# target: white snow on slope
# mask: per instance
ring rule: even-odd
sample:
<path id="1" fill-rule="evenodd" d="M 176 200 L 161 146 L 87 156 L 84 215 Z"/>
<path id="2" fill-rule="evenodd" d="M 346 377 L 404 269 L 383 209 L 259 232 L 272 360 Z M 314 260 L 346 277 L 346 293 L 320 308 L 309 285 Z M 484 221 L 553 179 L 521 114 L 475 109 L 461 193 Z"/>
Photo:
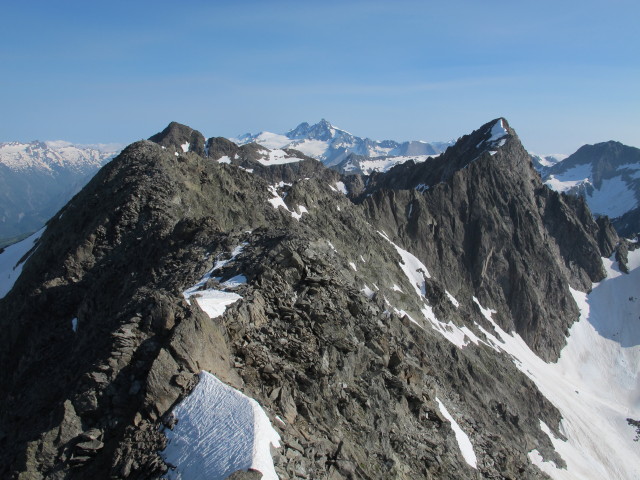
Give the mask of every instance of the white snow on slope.
<path id="1" fill-rule="evenodd" d="M 98 169 L 121 149 L 114 145 L 111 150 L 100 150 L 89 146 L 73 145 L 68 142 L 60 141 L 52 141 L 50 142 L 38 142 L 24 143 L 16 142 L 0 143 L 0 164 L 5 166 L 14 171 L 21 171 L 36 170 L 48 172 L 53 172 L 61 167 L 72 170 L 91 171 Z"/>
<path id="2" fill-rule="evenodd" d="M 225 312 L 227 307 L 242 298 L 241 296 L 235 293 L 212 289 L 208 289 L 193 293 L 188 296 L 185 294 L 186 299 L 190 303 L 189 299 L 194 297 L 201 309 L 212 319 L 221 316 Z"/>
<path id="3" fill-rule="evenodd" d="M 638 453 L 638 443 L 633 442 L 634 429 L 627 424 L 626 418 L 640 419 L 640 287 L 640 249 L 629 253 L 629 275 L 622 274 L 612 259 L 603 259 L 609 277 L 594 286 L 590 295 L 571 290 L 581 312 L 580 320 L 571 327 L 567 343 L 557 363 L 548 364 L 534 354 L 519 335 L 506 333 L 492 321 L 490 310 L 484 309 L 485 316 L 492 324 L 498 336 L 485 331 L 491 342 L 512 356 L 517 367 L 534 381 L 542 393 L 558 408 L 563 418 L 560 427 L 567 442 L 549 435 L 556 450 L 567 463 L 567 470 L 557 469 L 551 462 L 543 462 L 537 450 L 530 452 L 530 459 L 553 478 L 563 480 L 602 479 L 637 480 L 640 476 L 640 464 Z"/>
<path id="4" fill-rule="evenodd" d="M 636 199 L 635 193 L 622 178 L 621 175 L 613 178 L 603 180 L 600 188 L 587 195 L 586 200 L 592 212 L 596 214 L 609 216 L 611 218 L 615 218 L 620 216 L 632 209 L 638 207 L 638 203 Z"/>
<path id="5" fill-rule="evenodd" d="M 365 160 L 352 161 L 344 166 L 344 170 L 348 172 L 360 169 L 364 175 L 370 175 L 373 171 L 386 172 L 396 165 L 404 163 L 411 160 L 417 163 L 421 163 L 425 161 L 430 157 L 434 158 L 439 156 L 441 154 L 434 154 L 430 155 L 397 156 L 367 159 Z"/>
<path id="6" fill-rule="evenodd" d="M 425 282 L 424 277 L 431 278 L 427 268 L 416 256 L 401 248 L 389 239 L 389 238 L 384 232 L 378 231 L 379 234 L 386 240 L 393 245 L 396 250 L 401 257 L 402 261 L 399 265 L 409 280 L 418 295 L 424 296 L 426 292 L 425 287 Z"/>
<path id="7" fill-rule="evenodd" d="M 292 142 L 289 147 L 297 150 L 308 156 L 315 158 L 320 158 L 326 151 L 329 147 L 329 142 L 325 141 L 310 139 L 304 139 L 306 140 Z"/>
<path id="8" fill-rule="evenodd" d="M 209 279 L 213 278 L 213 273 L 221 269 L 227 264 L 235 259 L 242 251 L 246 244 L 241 244 L 234 248 L 229 259 L 223 260 L 217 260 L 213 268 L 209 271 L 193 286 L 184 291 L 183 295 L 189 304 L 191 299 L 194 298 L 202 310 L 212 319 L 222 315 L 228 306 L 243 298 L 235 293 L 222 290 L 203 288 Z M 225 288 L 233 288 L 243 283 L 246 283 L 246 278 L 242 275 L 238 275 L 228 280 L 221 285 Z M 220 280 L 220 278 L 215 279 Z"/>
<path id="9" fill-rule="evenodd" d="M 636 198 L 635 193 L 623 179 L 621 175 L 608 179 L 603 179 L 600 188 L 596 189 L 592 181 L 592 166 L 587 164 L 574 167 L 563 173 L 550 176 L 544 183 L 555 191 L 566 192 L 577 187 L 589 185 L 593 188 L 586 194 L 585 198 L 592 212 L 598 215 L 606 215 L 611 218 L 615 218 L 638 206 L 638 202 Z"/>
<path id="10" fill-rule="evenodd" d="M 459 348 L 463 348 L 471 342 L 475 344 L 484 343 L 491 346 L 476 336 L 467 326 L 459 327 L 450 321 L 446 323 L 439 320 L 433 311 L 432 307 L 428 305 L 425 297 L 426 291 L 426 283 L 424 278 L 431 278 L 426 266 L 415 256 L 392 242 L 384 232 L 377 231 L 383 238 L 393 245 L 400 256 L 402 260 L 399 265 L 407 278 L 412 285 L 419 300 L 422 303 L 421 312 L 425 320 L 438 332 L 445 338 Z M 422 327 L 424 326 L 418 322 L 404 310 L 393 307 L 395 312 L 400 316 L 405 315 L 413 322 Z M 448 299 L 457 307 L 457 301 L 452 296 Z M 395 283 L 392 290 L 402 291 Z"/>
<path id="11" fill-rule="evenodd" d="M 448 298 L 451 302 L 456 308 L 459 308 L 460 305 L 456 298 L 450 293 L 451 292 L 446 291 L 445 292 Z"/>
<path id="12" fill-rule="evenodd" d="M 304 213 L 308 213 L 308 209 L 302 205 L 298 205 L 298 212 L 290 210 L 284 201 L 284 196 L 280 196 L 277 191 L 277 186 L 284 186 L 283 182 L 281 182 L 281 185 L 274 185 L 268 187 L 269 192 L 273 197 L 267 200 L 273 207 L 274 209 L 283 208 L 290 213 L 292 217 L 299 221 Z"/>
<path id="13" fill-rule="evenodd" d="M 34 244 L 40 237 L 44 231 L 44 228 L 17 243 L 5 248 L 4 252 L 0 254 L 0 298 L 4 298 L 12 288 L 22 271 L 23 263 L 18 263 L 23 256 L 32 248 Z"/>
<path id="14" fill-rule="evenodd" d="M 163 459 L 177 468 L 169 471 L 167 476 L 172 480 L 196 480 L 225 479 L 234 472 L 251 468 L 261 472 L 264 480 L 278 480 L 269 448 L 273 445 L 277 449 L 280 445 L 280 437 L 273 427 L 261 406 L 254 400 L 220 381 L 213 374 L 201 372 L 199 382 L 191 394 L 176 406 L 172 413 L 178 421 L 173 430 L 164 430 L 168 440 L 167 448 L 162 452 Z"/>
<path id="15" fill-rule="evenodd" d="M 474 453 L 472 444 L 468 436 L 461 428 L 448 411 L 442 402 L 436 397 L 439 408 L 443 416 L 450 422 L 460 449 L 464 459 L 470 466 L 477 469 L 477 461 L 475 453 Z"/>
<path id="16" fill-rule="evenodd" d="M 275 150 L 263 151 L 261 152 L 265 155 L 261 158 L 258 158 L 257 161 L 263 165 L 267 166 L 272 165 L 278 165 L 299 162 L 303 160 L 303 159 L 295 157 L 288 155 L 284 150 L 276 149 Z"/>
<path id="17" fill-rule="evenodd" d="M 345 184 L 341 181 L 337 181 L 335 185 L 339 192 L 344 193 L 342 194 L 347 195 L 348 193 L 348 191 Z"/>
<path id="18" fill-rule="evenodd" d="M 183 152 L 186 153 L 190 150 L 189 149 L 190 146 L 189 142 L 187 142 L 181 145 L 181 147 Z"/>
<path id="19" fill-rule="evenodd" d="M 269 132 L 261 132 L 252 141 L 270 149 L 279 149 L 287 146 L 292 140 L 284 135 L 281 135 Z M 245 143 L 241 139 L 233 138 L 231 139 L 234 143 L 241 144 Z"/>
<path id="20" fill-rule="evenodd" d="M 508 135 L 508 132 L 504 126 L 503 120 L 501 119 L 493 125 L 491 132 L 491 137 L 486 142 L 492 143 L 497 141 Z"/>
<path id="21" fill-rule="evenodd" d="M 640 179 L 640 163 L 633 164 L 632 162 L 628 164 L 620 165 L 617 170 L 628 175 L 634 179 Z"/>
<path id="22" fill-rule="evenodd" d="M 555 191 L 564 192 L 584 182 L 591 182 L 589 180 L 592 176 L 592 166 L 589 164 L 584 164 L 582 165 L 578 165 L 569 169 L 565 172 L 549 176 L 544 183 Z"/>

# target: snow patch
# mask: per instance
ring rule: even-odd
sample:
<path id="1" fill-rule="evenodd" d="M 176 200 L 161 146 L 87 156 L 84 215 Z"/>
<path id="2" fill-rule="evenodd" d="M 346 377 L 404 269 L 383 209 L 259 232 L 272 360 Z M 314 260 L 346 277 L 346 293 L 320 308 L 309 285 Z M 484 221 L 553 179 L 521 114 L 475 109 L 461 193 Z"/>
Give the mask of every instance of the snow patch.
<path id="1" fill-rule="evenodd" d="M 189 151 L 190 144 L 188 143 L 190 142 L 187 142 L 181 145 L 181 147 L 183 152 L 185 153 Z"/>
<path id="2" fill-rule="evenodd" d="M 73 332 L 77 332 L 78 326 L 78 318 L 76 317 L 71 320 L 71 327 Z"/>
<path id="3" fill-rule="evenodd" d="M 261 472 L 264 480 L 278 480 L 271 456 L 270 447 L 278 448 L 280 444 L 280 436 L 272 426 L 262 407 L 253 399 L 225 384 L 211 374 L 203 371 L 200 375 L 200 381 L 191 393 L 174 408 L 172 415 L 178 420 L 173 429 L 164 431 L 168 441 L 167 446 L 162 453 L 164 460 L 175 467 L 166 474 L 170 480 L 214 479 L 222 479 L 239 470 L 255 469 Z"/>
<path id="4" fill-rule="evenodd" d="M 290 213 L 292 217 L 299 221 L 303 214 L 308 213 L 308 209 L 304 206 L 298 204 L 298 212 L 290 210 L 288 206 L 284 203 L 284 197 L 286 194 L 282 197 L 278 194 L 277 189 L 278 186 L 282 186 L 286 185 L 282 182 L 278 185 L 269 186 L 268 189 L 272 196 L 268 201 L 275 209 L 283 208 Z"/>
<path id="5" fill-rule="evenodd" d="M 258 158 L 257 161 L 263 165 L 267 166 L 272 165 L 279 165 L 298 162 L 302 161 L 303 159 L 291 156 L 289 156 L 284 150 L 277 149 L 264 152 L 261 152 L 269 158 Z"/>
<path id="6" fill-rule="evenodd" d="M 19 260 L 31 249 L 44 232 L 45 228 L 42 229 L 23 240 L 7 247 L 4 250 L 0 255 L 0 299 L 5 297 L 13 287 L 16 281 L 21 274 L 24 263 Z"/>
<path id="7" fill-rule="evenodd" d="M 503 137 L 507 136 L 508 132 L 505 127 L 502 119 L 498 119 L 500 120 L 494 124 L 491 130 L 491 137 L 487 141 L 487 143 L 493 143 L 502 140 L 502 142 L 498 146 L 504 145 Z"/>
<path id="8" fill-rule="evenodd" d="M 360 290 L 365 294 L 366 297 L 370 299 L 374 296 L 375 292 L 369 287 L 365 284 L 363 289 Z"/>
<path id="9" fill-rule="evenodd" d="M 356 266 L 353 262 L 349 262 L 349 266 L 355 271 L 357 271 L 357 267 Z"/>
<path id="10" fill-rule="evenodd" d="M 460 305 L 456 298 L 449 292 L 445 290 L 445 292 L 448 298 L 451 302 L 456 308 L 459 308 Z"/>
<path id="11" fill-rule="evenodd" d="M 441 413 L 450 423 L 455 435 L 456 440 L 465 461 L 468 464 L 475 469 L 477 469 L 477 459 L 475 453 L 474 453 L 472 444 L 468 436 L 461 428 L 448 411 L 442 402 L 436 397 L 437 402 Z"/>
<path id="12" fill-rule="evenodd" d="M 226 156 L 223 156 L 217 160 L 219 162 L 217 163 L 231 164 L 231 160 L 230 157 Z"/>
<path id="13" fill-rule="evenodd" d="M 424 296 L 426 292 L 425 282 L 424 277 L 431 278 L 427 268 L 419 259 L 407 251 L 401 248 L 389 239 L 385 233 L 378 231 L 381 236 L 390 243 L 392 244 L 401 257 L 402 260 L 399 265 L 411 283 L 418 295 Z"/>
<path id="14" fill-rule="evenodd" d="M 213 273 L 221 269 L 236 258 L 243 250 L 246 245 L 246 242 L 235 247 L 231 254 L 229 259 L 217 260 L 213 268 L 209 271 L 193 286 L 184 291 L 183 296 L 190 305 L 193 297 L 202 310 L 212 319 L 223 315 L 227 307 L 243 297 L 235 293 L 222 290 L 204 288 L 206 284 L 212 277 Z M 226 289 L 230 289 L 235 288 L 242 284 L 246 283 L 246 277 L 242 275 L 237 275 L 221 284 Z"/>
<path id="15" fill-rule="evenodd" d="M 349 194 L 348 193 L 348 191 L 345 185 L 342 181 L 339 181 L 335 184 L 339 192 L 343 193 L 345 195 Z"/>
<path id="16" fill-rule="evenodd" d="M 638 202 L 634 191 L 620 176 L 603 180 L 599 189 L 595 189 L 585 197 L 592 212 L 599 215 L 606 215 L 612 218 L 618 217 L 630 210 L 638 207 Z"/>

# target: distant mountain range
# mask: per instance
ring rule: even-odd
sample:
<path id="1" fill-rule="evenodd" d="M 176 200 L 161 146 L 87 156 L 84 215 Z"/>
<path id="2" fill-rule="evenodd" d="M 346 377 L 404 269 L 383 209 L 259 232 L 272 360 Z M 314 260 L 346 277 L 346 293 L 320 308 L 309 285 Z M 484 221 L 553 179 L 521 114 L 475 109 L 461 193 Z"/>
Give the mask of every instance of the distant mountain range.
<path id="1" fill-rule="evenodd" d="M 290 164 L 302 158 L 316 159 L 340 173 L 350 175 L 368 175 L 386 172 L 395 166 L 407 162 L 422 163 L 441 154 L 456 142 L 442 142 L 375 140 L 355 136 L 323 119 L 314 125 L 304 122 L 284 134 L 265 132 L 242 135 L 230 141 L 221 137 L 206 138 L 200 133 L 184 132 L 181 125 L 173 123 L 153 140 L 161 139 L 168 145 L 180 144 L 180 154 L 189 151 L 202 155 L 217 152 L 220 161 L 228 161 L 248 169 L 262 169 L 277 164 Z M 107 162 L 120 150 L 117 145 L 84 146 L 58 142 L 0 143 L 0 248 L 37 230 L 53 215 Z M 640 150 L 611 141 L 594 145 L 586 145 L 570 156 L 559 154 L 542 156 L 529 152 L 531 162 L 547 186 L 561 192 L 583 196 L 594 215 L 608 215 L 621 236 L 630 236 L 640 230 Z M 305 168 L 315 168 L 312 163 L 304 162 Z M 292 170 L 292 165 L 282 170 Z"/>
<path id="2" fill-rule="evenodd" d="M 35 141 L 30 143 L 10 142 L 0 144 L 0 245 L 9 243 L 15 238 L 37 230 L 75 194 L 79 191 L 96 172 L 117 153 L 117 146 L 78 146 L 63 142 L 41 142 Z"/>
<path id="3" fill-rule="evenodd" d="M 442 142 L 408 141 L 400 142 L 393 140 L 374 140 L 356 136 L 331 124 L 323 118 L 318 124 L 310 125 L 305 122 L 300 124 L 295 128 L 284 134 L 277 134 L 269 132 L 261 132 L 257 134 L 245 134 L 231 140 L 240 145 L 251 143 L 257 143 L 271 149 L 294 149 L 320 161 L 326 165 L 347 173 L 370 173 L 375 170 L 387 169 L 396 164 L 411 159 L 423 161 L 429 156 L 437 156 L 456 141 Z"/>

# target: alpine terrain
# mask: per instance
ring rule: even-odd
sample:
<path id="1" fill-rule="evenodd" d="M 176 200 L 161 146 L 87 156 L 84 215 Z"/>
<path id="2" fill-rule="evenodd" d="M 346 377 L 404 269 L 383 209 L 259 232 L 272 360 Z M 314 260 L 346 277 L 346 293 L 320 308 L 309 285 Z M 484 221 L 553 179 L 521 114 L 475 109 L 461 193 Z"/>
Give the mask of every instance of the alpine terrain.
<path id="1" fill-rule="evenodd" d="M 298 150 L 341 172 L 355 174 L 368 174 L 374 171 L 385 171 L 397 164 L 410 160 L 423 161 L 430 156 L 436 156 L 455 142 L 396 141 L 392 140 L 381 141 L 358 137 L 333 125 L 323 118 L 318 124 L 310 125 L 306 121 L 283 135 L 266 132 L 255 134 L 244 134 L 233 140 L 239 145 L 256 143 L 272 149 L 291 148 Z"/>
<path id="2" fill-rule="evenodd" d="M 614 226 L 621 236 L 630 236 L 640 232 L 640 149 L 624 145 L 614 141 L 610 141 L 593 145 L 585 145 L 567 158 L 557 163 L 541 168 L 540 172 L 546 185 L 556 190 L 584 197 L 594 215 L 605 215 L 611 218 Z"/>
<path id="3" fill-rule="evenodd" d="M 635 241 L 619 238 L 607 217 L 594 218 L 585 198 L 556 192 L 544 185 L 514 130 L 501 117 L 464 136 L 440 154 L 362 175 L 341 173 L 308 156 L 310 145 L 319 146 L 314 155 L 326 162 L 325 137 L 304 123 L 282 139 L 241 144 L 219 137 L 210 138 L 175 122 L 148 140 L 131 144 L 110 162 L 37 233 L 0 253 L 0 365 L 0 477 L 10 479 L 571 479 L 640 479 L 640 383 L 640 252 Z M 377 144 L 387 154 L 398 146 Z"/>
<path id="4" fill-rule="evenodd" d="M 13 142 L 0 143 L 0 246 L 40 229 L 50 217 L 60 209 L 74 194 L 78 192 L 97 171 L 117 153 L 113 148 L 82 147 L 63 142 L 36 142 L 27 143 Z"/>

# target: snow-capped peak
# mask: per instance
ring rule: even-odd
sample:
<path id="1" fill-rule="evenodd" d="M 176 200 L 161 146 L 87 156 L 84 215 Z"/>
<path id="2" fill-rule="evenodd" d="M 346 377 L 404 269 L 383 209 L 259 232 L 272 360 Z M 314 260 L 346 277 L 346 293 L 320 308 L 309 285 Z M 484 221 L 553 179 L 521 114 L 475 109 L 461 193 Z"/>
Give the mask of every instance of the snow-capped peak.
<path id="1" fill-rule="evenodd" d="M 489 151 L 492 155 L 496 153 L 497 149 L 505 144 L 508 134 L 509 136 L 508 126 L 503 118 L 499 118 L 490 125 L 490 131 L 488 128 L 483 135 L 488 137 L 477 144 L 476 148 L 485 151 Z"/>
<path id="2" fill-rule="evenodd" d="M 360 160 L 351 158 L 353 154 L 360 158 L 380 160 L 389 158 L 390 162 L 384 162 L 385 170 L 396 164 L 413 158 L 437 155 L 455 142 L 438 142 L 432 143 L 421 141 L 398 142 L 393 140 L 384 140 L 380 141 L 356 136 L 345 130 L 335 126 L 324 118 L 314 125 L 303 122 L 293 129 L 284 134 L 278 134 L 264 131 L 254 135 L 245 134 L 231 140 L 240 145 L 254 142 L 271 149 L 285 149 L 290 148 L 300 151 L 306 155 L 321 161 L 328 166 L 335 166 L 340 170 L 340 165 L 344 162 L 356 162 Z M 356 168 L 356 171 L 363 171 L 367 169 Z"/>
<path id="3" fill-rule="evenodd" d="M 313 125 L 310 125 L 306 122 L 301 123 L 294 129 L 286 133 L 287 137 L 293 140 L 298 139 L 304 139 L 328 141 L 340 136 L 346 135 L 350 136 L 352 135 L 345 131 L 333 126 L 330 122 L 323 118 L 317 123 Z"/>

